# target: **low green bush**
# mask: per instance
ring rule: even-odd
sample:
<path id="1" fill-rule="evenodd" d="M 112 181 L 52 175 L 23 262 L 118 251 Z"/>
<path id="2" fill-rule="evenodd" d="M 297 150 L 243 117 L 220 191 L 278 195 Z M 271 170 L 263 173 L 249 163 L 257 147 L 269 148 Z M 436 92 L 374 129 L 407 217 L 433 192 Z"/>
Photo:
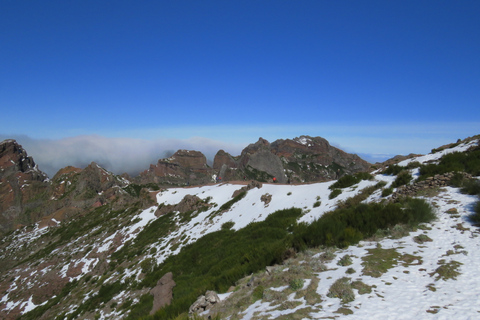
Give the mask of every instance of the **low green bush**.
<path id="1" fill-rule="evenodd" d="M 302 279 L 298 279 L 298 278 L 296 279 L 292 279 L 290 282 L 289 286 L 292 290 L 296 291 L 303 288 L 304 284 L 304 280 Z"/>
<path id="2" fill-rule="evenodd" d="M 408 184 L 413 178 L 409 171 L 403 171 L 398 174 L 396 179 L 395 180 L 392 184 L 392 188 L 396 188 L 400 186 Z"/>
<path id="3" fill-rule="evenodd" d="M 472 151 L 466 152 L 455 152 L 444 155 L 440 160 L 438 164 L 427 164 L 420 166 L 420 173 L 419 180 L 423 180 L 429 177 L 433 176 L 437 174 L 443 174 L 449 172 L 460 172 L 462 171 L 476 176 L 480 175 L 480 149 L 478 148 Z"/>
<path id="4" fill-rule="evenodd" d="M 340 188 L 340 189 L 349 187 L 358 183 L 362 180 L 369 180 L 373 179 L 373 177 L 370 173 L 366 172 L 360 172 L 353 175 L 345 175 L 341 177 L 333 184 L 328 188 L 332 190 Z"/>
<path id="5" fill-rule="evenodd" d="M 357 243 L 361 240 L 373 236 L 380 229 L 386 229 L 395 225 L 400 224 L 417 225 L 415 224 L 432 221 L 435 217 L 433 209 L 428 203 L 421 199 L 415 199 L 407 198 L 399 203 L 393 203 L 383 204 L 379 203 L 359 204 L 355 206 L 338 209 L 332 212 L 328 212 L 295 235 L 301 239 L 296 239 L 296 245 L 303 242 L 305 247 L 330 246 L 345 247 Z"/>
<path id="6" fill-rule="evenodd" d="M 391 165 L 389 165 L 383 172 L 384 174 L 391 175 L 398 175 L 401 171 L 405 170 L 405 167 L 400 166 L 395 164 Z"/>
<path id="7" fill-rule="evenodd" d="M 340 189 L 333 189 L 329 195 L 329 199 L 331 200 L 335 198 L 342 193 L 342 190 Z"/>
<path id="8" fill-rule="evenodd" d="M 386 197 L 392 194 L 393 192 L 393 188 L 389 187 L 391 188 L 386 188 L 382 190 L 382 197 Z"/>
<path id="9" fill-rule="evenodd" d="M 228 221 L 228 222 L 223 223 L 221 227 L 222 230 L 230 230 L 235 224 L 236 223 L 232 221 Z"/>

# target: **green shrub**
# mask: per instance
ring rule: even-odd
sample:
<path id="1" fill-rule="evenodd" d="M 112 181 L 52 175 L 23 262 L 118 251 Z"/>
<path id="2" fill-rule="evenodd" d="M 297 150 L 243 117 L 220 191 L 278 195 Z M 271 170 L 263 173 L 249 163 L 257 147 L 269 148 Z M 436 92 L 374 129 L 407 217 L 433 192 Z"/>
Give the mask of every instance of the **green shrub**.
<path id="1" fill-rule="evenodd" d="M 347 303 L 352 301 L 355 299 L 355 295 L 352 289 L 351 283 L 350 282 L 350 278 L 344 277 L 343 278 L 337 279 L 331 286 L 327 295 L 328 297 L 333 298 L 337 298 L 341 299 L 342 303 Z"/>
<path id="2" fill-rule="evenodd" d="M 221 227 L 222 230 L 229 230 L 234 226 L 235 222 L 231 221 L 230 221 L 223 223 Z"/>
<path id="3" fill-rule="evenodd" d="M 252 294 L 252 298 L 254 302 L 263 298 L 264 288 L 261 284 L 254 289 Z"/>
<path id="4" fill-rule="evenodd" d="M 244 228 L 236 231 L 230 230 L 222 230 L 210 233 L 194 242 L 183 247 L 179 254 L 169 257 L 151 273 L 147 273 L 140 286 L 152 288 L 164 274 L 172 271 L 176 284 L 173 290 L 174 299 L 170 305 L 163 308 L 154 315 L 154 319 L 173 319 L 178 315 L 187 311 L 196 298 L 207 290 L 214 290 L 218 292 L 224 292 L 238 280 L 246 274 L 250 274 L 262 270 L 267 266 L 282 263 L 286 249 L 290 248 L 297 225 L 297 219 L 303 214 L 301 209 L 292 208 L 275 212 L 267 217 L 264 221 L 251 223 Z"/>
<path id="5" fill-rule="evenodd" d="M 363 189 L 353 197 L 350 197 L 338 203 L 337 208 L 342 208 L 351 207 L 359 204 L 366 199 L 377 190 L 385 186 L 386 182 L 382 181 L 380 181 L 375 185 L 367 187 Z"/>
<path id="6" fill-rule="evenodd" d="M 406 168 L 403 167 L 395 164 L 393 165 L 389 165 L 383 172 L 384 174 L 391 175 L 397 175 Z"/>
<path id="7" fill-rule="evenodd" d="M 404 171 L 400 172 L 395 180 L 392 184 L 392 188 L 396 188 L 400 186 L 408 184 L 413 178 L 411 174 L 407 171 Z"/>
<path id="8" fill-rule="evenodd" d="M 393 192 L 393 188 L 389 187 L 391 188 L 386 188 L 382 190 L 382 197 L 386 197 L 392 194 Z"/>
<path id="9" fill-rule="evenodd" d="M 386 204 L 376 203 L 371 203 L 367 204 L 361 203 L 355 206 L 338 209 L 332 212 L 328 212 L 318 219 L 298 232 L 295 244 L 303 243 L 308 247 L 313 247 L 325 245 L 330 246 L 345 247 L 357 243 L 361 240 L 372 236 L 380 229 L 387 229 L 398 224 L 402 224 L 415 225 L 422 222 L 428 222 L 435 218 L 435 215 L 432 207 L 422 199 L 412 199 L 408 198 L 400 203 L 390 203 Z"/>
<path id="10" fill-rule="evenodd" d="M 342 266 L 348 266 L 352 264 L 353 263 L 350 255 L 345 255 L 338 261 L 337 265 Z"/>
<path id="11" fill-rule="evenodd" d="M 455 152 L 444 155 L 440 160 L 438 164 L 428 164 L 420 166 L 420 175 L 419 180 L 423 180 L 429 177 L 433 176 L 437 174 L 443 174 L 449 172 L 459 172 L 463 171 L 471 174 L 475 176 L 480 175 L 480 149 L 478 148 L 472 151 L 466 152 Z"/>
<path id="12" fill-rule="evenodd" d="M 314 208 L 318 207 L 322 204 L 321 203 L 320 201 L 316 201 L 313 205 Z"/>
<path id="13" fill-rule="evenodd" d="M 302 279 L 292 279 L 290 282 L 289 286 L 292 290 L 296 291 L 303 288 L 304 284 L 304 280 Z"/>
<path id="14" fill-rule="evenodd" d="M 335 198 L 342 193 L 342 190 L 340 189 L 333 189 L 329 195 L 329 199 L 331 200 Z"/>
<path id="15" fill-rule="evenodd" d="M 462 189 L 461 187 L 461 192 L 465 194 L 474 195 L 480 195 L 480 181 L 476 179 L 466 179 L 466 180 L 463 184 Z"/>
<path id="16" fill-rule="evenodd" d="M 370 173 L 366 172 L 360 172 L 353 175 L 345 175 L 341 177 L 333 184 L 329 187 L 329 189 L 344 188 L 346 188 L 358 183 L 362 180 L 369 180 L 373 179 L 373 177 Z"/>

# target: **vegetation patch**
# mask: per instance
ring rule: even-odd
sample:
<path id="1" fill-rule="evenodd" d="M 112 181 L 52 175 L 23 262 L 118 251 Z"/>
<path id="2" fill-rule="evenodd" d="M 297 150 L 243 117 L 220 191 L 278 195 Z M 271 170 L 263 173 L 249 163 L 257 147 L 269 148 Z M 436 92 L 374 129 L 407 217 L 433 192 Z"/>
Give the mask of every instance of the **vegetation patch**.
<path id="1" fill-rule="evenodd" d="M 469 173 L 475 176 L 480 175 L 480 149 L 477 147 L 476 149 L 468 152 L 457 152 L 449 153 L 441 157 L 438 164 L 425 164 L 420 166 L 420 173 L 419 180 L 424 180 L 428 177 L 431 177 L 437 174 L 443 174 L 449 172 L 464 172 Z"/>
<path id="2" fill-rule="evenodd" d="M 434 272 L 430 273 L 431 278 L 432 277 L 436 276 L 435 279 L 437 281 L 441 279 L 445 281 L 449 279 L 451 279 L 456 280 L 457 276 L 461 274 L 458 270 L 462 264 L 462 263 L 453 260 L 447 263 L 446 264 L 444 260 L 440 260 L 439 263 L 440 265 Z"/>
<path id="3" fill-rule="evenodd" d="M 335 189 L 340 189 L 349 187 L 354 185 L 358 183 L 363 180 L 372 180 L 373 176 L 370 174 L 366 172 L 360 172 L 353 175 L 345 175 L 341 177 L 334 183 L 328 188 L 332 190 Z"/>
<path id="4" fill-rule="evenodd" d="M 397 177 L 394 181 L 391 186 L 394 188 L 397 188 L 403 185 L 405 185 L 409 183 L 413 178 L 409 171 L 401 171 L 397 176 Z"/>
<path id="5" fill-rule="evenodd" d="M 338 203 L 336 208 L 345 208 L 354 206 L 359 204 L 366 199 L 377 190 L 380 189 L 386 185 L 386 182 L 382 181 L 375 185 L 367 187 L 363 189 L 357 194 L 356 195 Z"/>
<path id="6" fill-rule="evenodd" d="M 417 244 L 422 244 L 426 242 L 432 242 L 433 240 L 431 238 L 424 234 L 419 234 L 421 235 L 416 236 L 413 238 L 414 242 L 419 243 Z"/>
<path id="7" fill-rule="evenodd" d="M 350 255 L 344 255 L 337 263 L 337 265 L 342 266 L 348 266 L 352 264 L 353 263 Z"/>
<path id="8" fill-rule="evenodd" d="M 337 298 L 341 299 L 342 303 L 347 303 L 352 301 L 355 299 L 355 295 L 352 289 L 352 284 L 351 286 L 350 278 L 344 277 L 341 278 L 336 280 L 331 286 L 327 295 L 328 297 L 333 298 Z"/>
<path id="9" fill-rule="evenodd" d="M 300 251 L 308 247 L 325 246 L 334 246 L 342 248 L 358 243 L 360 240 L 371 237 L 380 229 L 387 229 L 398 224 L 403 224 L 411 226 L 417 225 L 418 223 L 431 221 L 435 216 L 432 208 L 428 203 L 421 199 L 406 199 L 402 202 L 385 204 L 377 203 L 361 204 L 347 208 L 343 208 L 327 213 L 309 225 L 299 225 L 299 231 L 293 245 Z"/>
<path id="10" fill-rule="evenodd" d="M 376 287 L 374 286 L 370 286 L 359 280 L 356 280 L 351 283 L 352 288 L 358 290 L 358 293 L 362 295 L 364 294 L 368 294 L 372 292 L 372 288 Z"/>
<path id="11" fill-rule="evenodd" d="M 222 205 L 218 210 L 211 213 L 208 217 L 211 220 L 218 215 L 226 211 L 230 210 L 233 205 L 242 199 L 246 196 L 246 191 L 244 191 L 239 194 L 232 199 Z"/>
<path id="12" fill-rule="evenodd" d="M 304 280 L 302 279 L 298 279 L 298 278 L 290 281 L 289 287 L 294 291 L 296 291 L 303 288 L 304 284 Z"/>
<path id="13" fill-rule="evenodd" d="M 400 257 L 400 254 L 394 249 L 384 249 L 379 247 L 372 249 L 368 249 L 368 254 L 362 257 L 363 274 L 366 275 L 378 278 L 379 277 L 390 269 L 397 265 L 397 261 Z"/>
<path id="14" fill-rule="evenodd" d="M 342 193 L 342 190 L 340 189 L 333 189 L 329 195 L 329 199 L 331 200 L 335 198 Z"/>

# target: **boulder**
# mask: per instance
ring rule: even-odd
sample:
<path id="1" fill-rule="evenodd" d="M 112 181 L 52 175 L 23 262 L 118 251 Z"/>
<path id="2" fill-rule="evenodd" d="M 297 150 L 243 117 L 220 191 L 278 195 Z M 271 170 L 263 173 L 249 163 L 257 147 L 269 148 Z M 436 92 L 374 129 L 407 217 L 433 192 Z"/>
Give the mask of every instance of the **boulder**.
<path id="1" fill-rule="evenodd" d="M 213 307 L 216 303 L 220 302 L 220 299 L 215 291 L 206 291 L 205 295 L 202 295 L 190 306 L 189 311 L 190 314 L 195 313 L 199 313 L 209 309 Z"/>
<path id="2" fill-rule="evenodd" d="M 150 313 L 152 315 L 161 308 L 165 306 L 170 304 L 173 298 L 173 289 L 177 283 L 173 280 L 173 276 L 172 272 L 168 272 L 159 280 L 154 288 L 150 290 L 150 294 L 152 294 L 154 298 L 153 301 L 153 307 Z"/>

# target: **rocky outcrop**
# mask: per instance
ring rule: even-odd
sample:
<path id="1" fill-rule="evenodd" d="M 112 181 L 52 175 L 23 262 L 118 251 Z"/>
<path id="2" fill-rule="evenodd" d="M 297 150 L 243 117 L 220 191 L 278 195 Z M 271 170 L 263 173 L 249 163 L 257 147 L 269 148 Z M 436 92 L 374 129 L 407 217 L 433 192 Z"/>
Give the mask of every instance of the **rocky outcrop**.
<path id="1" fill-rule="evenodd" d="M 178 204 L 174 205 L 160 205 L 156 211 L 154 215 L 158 217 L 173 211 L 176 211 L 181 213 L 185 213 L 190 211 L 203 210 L 210 208 L 211 205 L 205 201 L 194 195 L 187 194 Z"/>
<path id="2" fill-rule="evenodd" d="M 429 177 L 424 180 L 411 184 L 402 186 L 397 189 L 390 197 L 390 201 L 398 201 L 403 198 L 408 197 L 414 197 L 419 195 L 419 193 L 424 192 L 429 189 L 433 189 L 448 186 L 452 178 L 457 174 L 462 174 L 465 179 L 473 179 L 473 176 L 469 174 L 461 172 L 461 173 L 450 172 L 443 174 L 438 174 L 432 177 Z"/>
<path id="3" fill-rule="evenodd" d="M 262 184 L 257 181 L 251 181 L 248 185 L 241 188 L 237 190 L 236 189 L 232 195 L 232 198 L 234 198 L 239 195 L 252 189 L 257 188 L 259 189 L 262 188 Z"/>
<path id="4" fill-rule="evenodd" d="M 135 180 L 137 183 L 141 184 L 154 183 L 162 185 L 189 185 L 204 184 L 212 181 L 213 169 L 208 166 L 206 158 L 201 152 L 188 150 L 179 150 L 169 158 L 160 159 L 155 165 L 151 164 L 149 169 L 141 173 Z"/>
<path id="5" fill-rule="evenodd" d="M 194 313 L 198 313 L 202 312 L 211 308 L 216 304 L 220 302 L 220 299 L 216 293 L 217 292 L 211 291 L 206 291 L 205 295 L 202 295 L 190 306 L 189 311 L 190 314 Z"/>
<path id="6" fill-rule="evenodd" d="M 153 307 L 150 313 L 151 316 L 157 311 L 163 307 L 170 304 L 173 298 L 173 289 L 177 283 L 173 280 L 173 276 L 172 272 L 168 272 L 158 281 L 156 286 L 150 290 L 150 294 L 153 295 Z"/>

